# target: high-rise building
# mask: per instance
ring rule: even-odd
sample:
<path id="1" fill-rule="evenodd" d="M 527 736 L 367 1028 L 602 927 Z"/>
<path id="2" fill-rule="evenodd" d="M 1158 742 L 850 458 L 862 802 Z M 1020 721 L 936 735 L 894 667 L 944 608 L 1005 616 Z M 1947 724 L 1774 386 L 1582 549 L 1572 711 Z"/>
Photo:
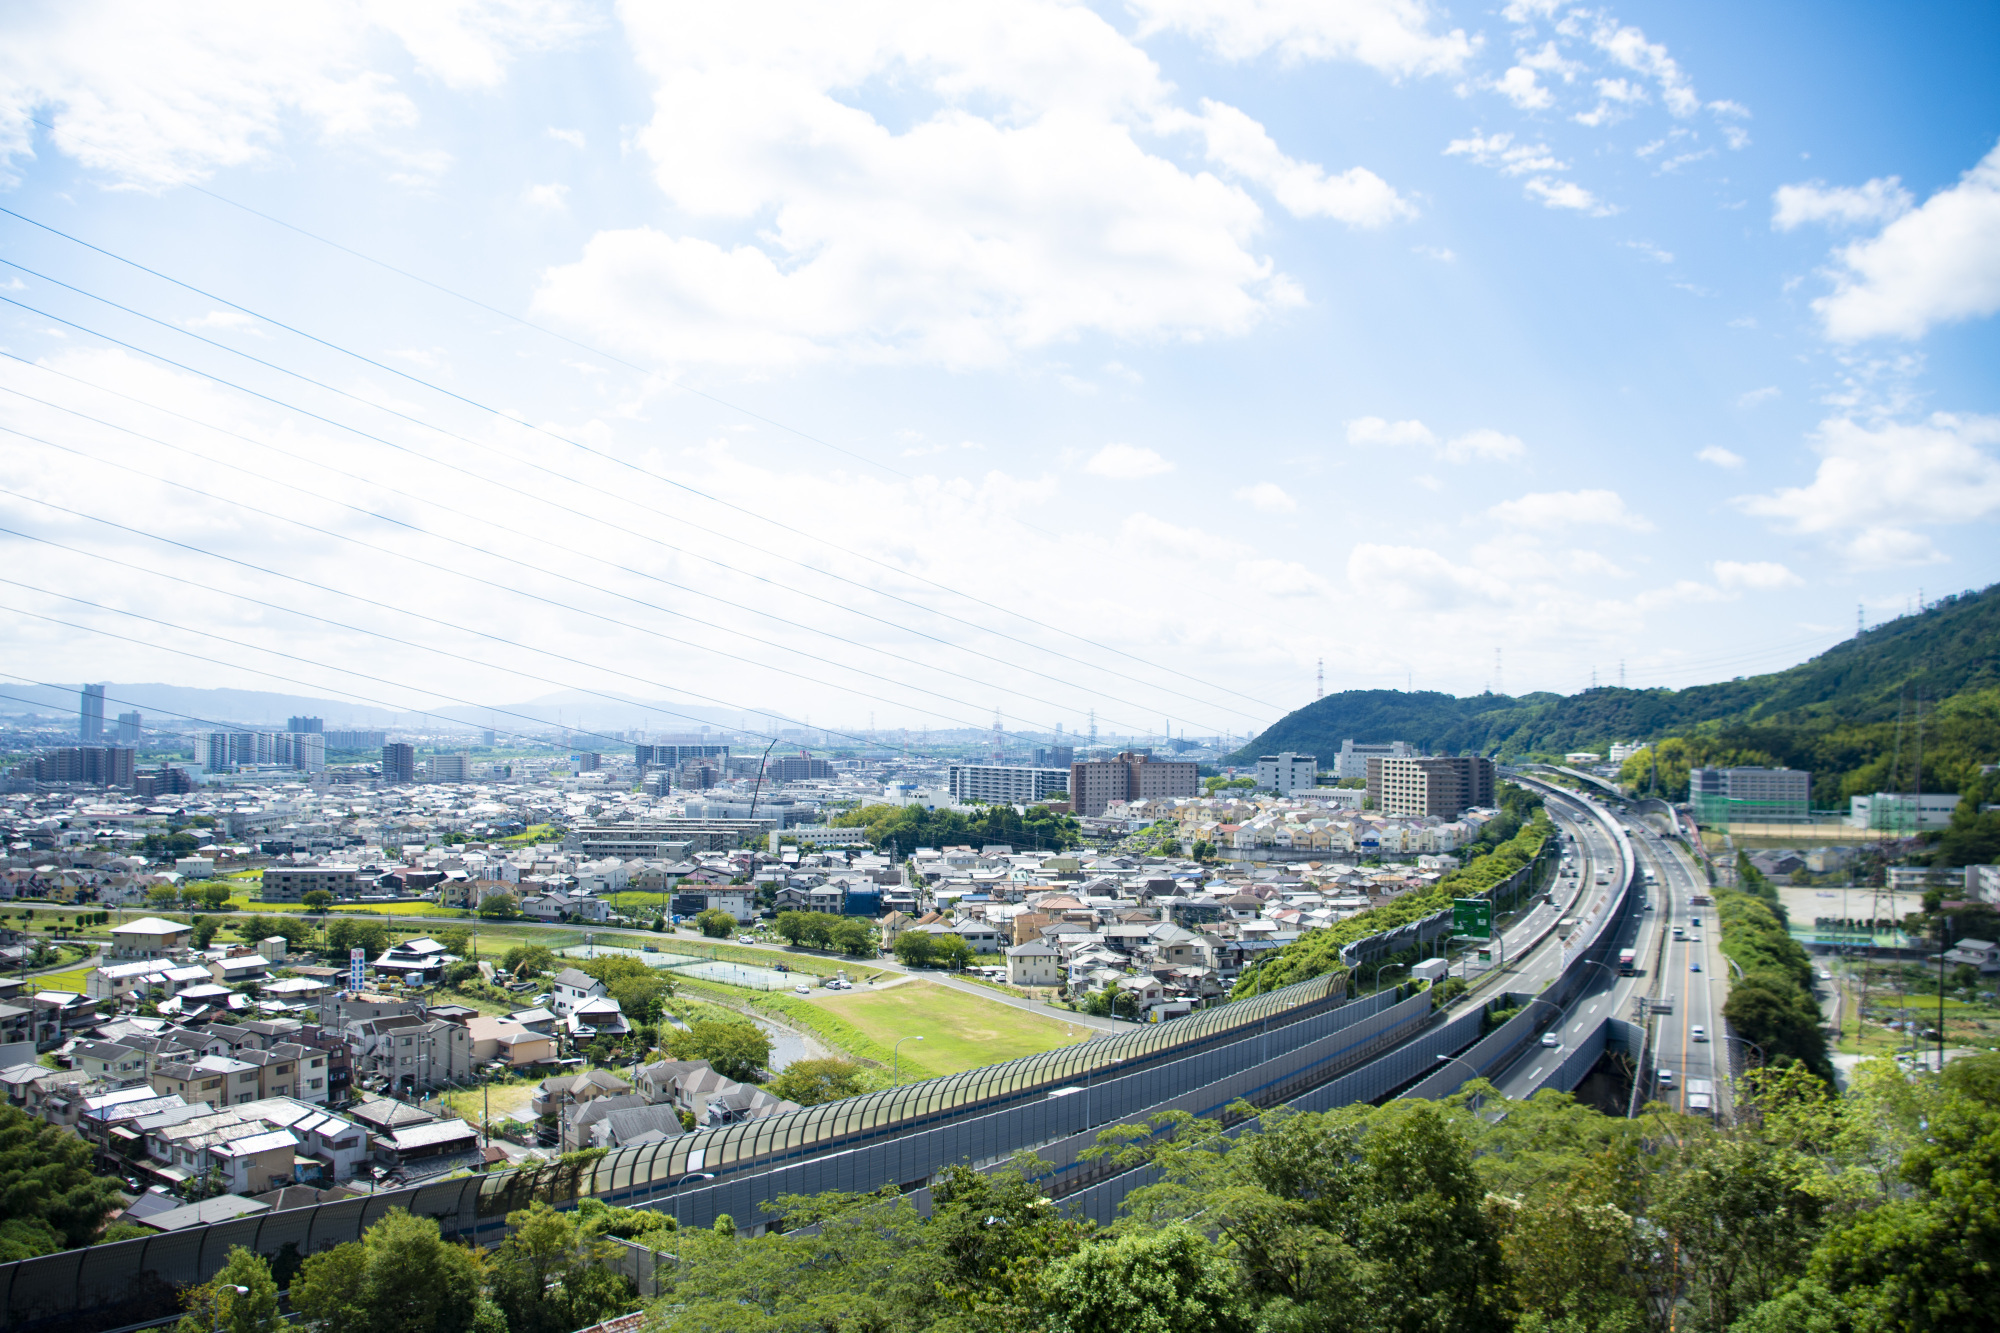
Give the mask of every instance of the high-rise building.
<path id="1" fill-rule="evenodd" d="M 469 756 L 463 753 L 434 755 L 429 762 L 430 779 L 435 782 L 463 782 L 469 780 L 471 774 Z"/>
<path id="2" fill-rule="evenodd" d="M 1719 825 L 1733 823 L 1798 823 L 1810 821 L 1811 773 L 1783 768 L 1738 767 L 1729 769 L 1697 768 L 1690 771 L 1690 799 L 1697 823 Z"/>
<path id="3" fill-rule="evenodd" d="M 1049 747 L 1037 748 L 1034 752 L 1033 763 L 1036 768 L 1052 768 L 1067 769 L 1070 764 L 1074 762 L 1074 747 L 1066 745 L 1054 745 Z"/>
<path id="4" fill-rule="evenodd" d="M 1165 761 L 1154 759 L 1148 751 L 1125 751 L 1110 759 L 1072 762 L 1069 789 L 1073 811 L 1080 816 L 1100 816 L 1110 802 L 1141 799 L 1194 797 L 1199 794 L 1198 764 L 1191 761 Z"/>
<path id="5" fill-rule="evenodd" d="M 139 772 L 133 778 L 134 794 L 143 799 L 150 799 L 162 796 L 187 793 L 193 790 L 194 784 L 186 769 L 171 765 L 161 765 L 158 769 Z"/>
<path id="6" fill-rule="evenodd" d="M 1070 772 L 1067 768 L 1032 767 L 980 764 L 955 764 L 948 767 L 949 791 L 955 802 L 983 801 L 994 804 L 1027 804 L 1046 800 L 1053 794 L 1068 791 Z"/>
<path id="7" fill-rule="evenodd" d="M 1478 756 L 1386 757 L 1372 756 L 1367 761 L 1367 790 L 1377 811 L 1384 814 L 1454 818 L 1469 808 L 1490 807 L 1495 803 L 1496 770 L 1492 760 Z"/>
<path id="8" fill-rule="evenodd" d="M 832 779 L 833 771 L 830 761 L 802 756 L 786 756 L 770 760 L 766 769 L 767 780 L 780 783 L 818 779 Z"/>
<path id="9" fill-rule="evenodd" d="M 1318 763 L 1316 756 L 1285 752 L 1278 755 L 1258 757 L 1256 782 L 1258 789 L 1273 790 L 1287 795 L 1296 790 L 1315 787 L 1317 783 Z"/>
<path id="10" fill-rule="evenodd" d="M 143 717 L 141 713 L 134 711 L 121 713 L 117 717 L 116 744 L 123 746 L 136 747 L 140 740 L 143 727 Z"/>
<path id="11" fill-rule="evenodd" d="M 105 712 L 105 684 L 85 684 L 81 690 L 78 734 L 80 740 L 87 744 L 96 744 L 103 739 Z"/>
<path id="12" fill-rule="evenodd" d="M 1344 740 L 1340 750 L 1334 758 L 1333 770 L 1337 779 L 1364 778 L 1368 776 L 1367 762 L 1371 758 L 1408 758 L 1417 756 L 1418 751 L 1407 743 L 1399 741 L 1373 744 L 1357 744 L 1350 739 Z"/>
<path id="13" fill-rule="evenodd" d="M 652 768 L 677 768 L 690 759 L 701 759 L 726 761 L 730 753 L 729 745 L 704 743 L 698 737 L 682 743 L 666 743 L 638 744 L 634 746 L 635 762 L 642 772 Z"/>
<path id="14" fill-rule="evenodd" d="M 579 773 L 600 771 L 602 759 L 601 753 L 586 751 L 578 753 L 575 757 L 576 768 Z"/>
<path id="15" fill-rule="evenodd" d="M 323 718 L 295 716 L 288 719 L 286 731 L 291 733 L 324 734 Z"/>
<path id="16" fill-rule="evenodd" d="M 336 730 L 324 732 L 327 747 L 336 750 L 376 750 L 386 743 L 386 734 L 379 730 Z"/>
<path id="17" fill-rule="evenodd" d="M 84 783 L 100 786 L 130 787 L 133 783 L 135 751 L 128 747 L 66 747 L 50 751 L 34 760 L 34 777 L 37 782 Z"/>
<path id="18" fill-rule="evenodd" d="M 489 749 L 495 747 L 497 740 L 496 731 L 489 729 L 482 732 L 482 745 Z"/>
<path id="19" fill-rule="evenodd" d="M 385 743 L 381 748 L 381 773 L 382 781 L 389 784 L 409 784 L 415 782 L 415 752 L 411 745 L 403 743 Z"/>

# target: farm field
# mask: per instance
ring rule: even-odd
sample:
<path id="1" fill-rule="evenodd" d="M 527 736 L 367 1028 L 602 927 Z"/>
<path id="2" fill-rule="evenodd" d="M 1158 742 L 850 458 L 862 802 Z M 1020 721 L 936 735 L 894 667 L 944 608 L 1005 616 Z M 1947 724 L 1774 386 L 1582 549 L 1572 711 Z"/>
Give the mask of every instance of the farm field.
<path id="1" fill-rule="evenodd" d="M 923 1042 L 904 1045 L 903 1052 L 939 1076 L 985 1066 L 1048 1050 L 1087 1038 L 1089 1029 L 922 981 L 914 981 L 872 991 L 815 992 L 809 1002 L 838 1015 L 887 1049 L 900 1039 L 921 1035 Z"/>
<path id="2" fill-rule="evenodd" d="M 94 968 L 88 967 L 79 967 L 68 971 L 28 978 L 34 990 L 58 990 L 82 994 L 86 992 L 87 978 Z"/>

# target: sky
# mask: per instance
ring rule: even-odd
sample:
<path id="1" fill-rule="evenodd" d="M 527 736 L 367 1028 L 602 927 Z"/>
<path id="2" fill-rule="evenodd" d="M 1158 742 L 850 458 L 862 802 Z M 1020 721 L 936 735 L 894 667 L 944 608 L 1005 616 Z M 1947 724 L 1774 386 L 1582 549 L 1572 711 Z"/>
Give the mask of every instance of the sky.
<path id="1" fill-rule="evenodd" d="M 157 681 L 307 693 L 402 709 L 544 697 L 669 699 L 850 731 L 990 726 L 1246 737 L 1325 689 L 1580 690 L 1596 683 L 1677 687 L 1787 666 L 1918 603 L 2000 578 L 2000 80 L 2000 10 L 1971 4 L 1428 4 L 1413 0 L 952 4 L 218 3 L 202 10 L 81 0 L 0 11 L 0 682 Z"/>

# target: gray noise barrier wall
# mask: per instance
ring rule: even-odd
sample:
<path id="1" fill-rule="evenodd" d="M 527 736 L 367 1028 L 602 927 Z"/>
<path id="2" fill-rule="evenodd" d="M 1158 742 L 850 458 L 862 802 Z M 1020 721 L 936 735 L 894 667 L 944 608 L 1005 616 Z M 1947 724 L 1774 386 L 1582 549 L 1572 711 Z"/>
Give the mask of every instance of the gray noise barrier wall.
<path id="1" fill-rule="evenodd" d="M 800 1159 L 676 1193 L 668 1182 L 631 1179 L 632 1168 L 614 1167 L 607 1180 L 589 1164 L 577 1170 L 577 1188 L 549 1199 L 564 1207 L 596 1185 L 594 1196 L 614 1205 L 658 1208 L 690 1226 L 706 1226 L 724 1212 L 748 1227 L 768 1220 L 764 1206 L 783 1194 L 865 1190 L 922 1182 L 951 1164 L 1002 1161 L 1023 1150 L 1052 1149 L 1066 1173 L 1078 1170 L 1075 1153 L 1094 1141 L 1094 1127 L 1136 1117 L 1188 1097 L 1202 1115 L 1242 1096 L 1260 1097 L 1344 1069 L 1399 1041 L 1429 1021 L 1428 995 L 1397 1001 L 1391 991 L 1322 1010 L 1304 1019 L 1244 1028 L 1225 1044 L 1212 1044 L 1186 1057 L 1064 1091 L 849 1150 Z M 166 1235 L 91 1247 L 0 1265 L 0 1328 L 10 1329 L 125 1299 L 146 1283 L 193 1284 L 213 1276 L 236 1244 L 273 1256 L 290 1241 L 303 1256 L 355 1239 L 392 1207 L 437 1218 L 446 1235 L 493 1244 L 505 1235 L 505 1217 L 482 1213 L 482 1191 L 491 1192 L 491 1178 L 477 1175 L 327 1204 L 281 1211 Z"/>

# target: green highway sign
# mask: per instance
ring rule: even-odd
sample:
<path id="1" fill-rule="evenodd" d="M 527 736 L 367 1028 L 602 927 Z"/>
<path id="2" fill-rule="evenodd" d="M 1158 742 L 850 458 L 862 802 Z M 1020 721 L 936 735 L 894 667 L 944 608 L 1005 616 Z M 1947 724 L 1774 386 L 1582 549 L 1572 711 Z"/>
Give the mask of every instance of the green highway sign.
<path id="1" fill-rule="evenodd" d="M 1453 899 L 1453 923 L 1455 932 L 1464 936 L 1481 939 L 1489 939 L 1492 935 L 1492 903 L 1483 899 Z"/>

